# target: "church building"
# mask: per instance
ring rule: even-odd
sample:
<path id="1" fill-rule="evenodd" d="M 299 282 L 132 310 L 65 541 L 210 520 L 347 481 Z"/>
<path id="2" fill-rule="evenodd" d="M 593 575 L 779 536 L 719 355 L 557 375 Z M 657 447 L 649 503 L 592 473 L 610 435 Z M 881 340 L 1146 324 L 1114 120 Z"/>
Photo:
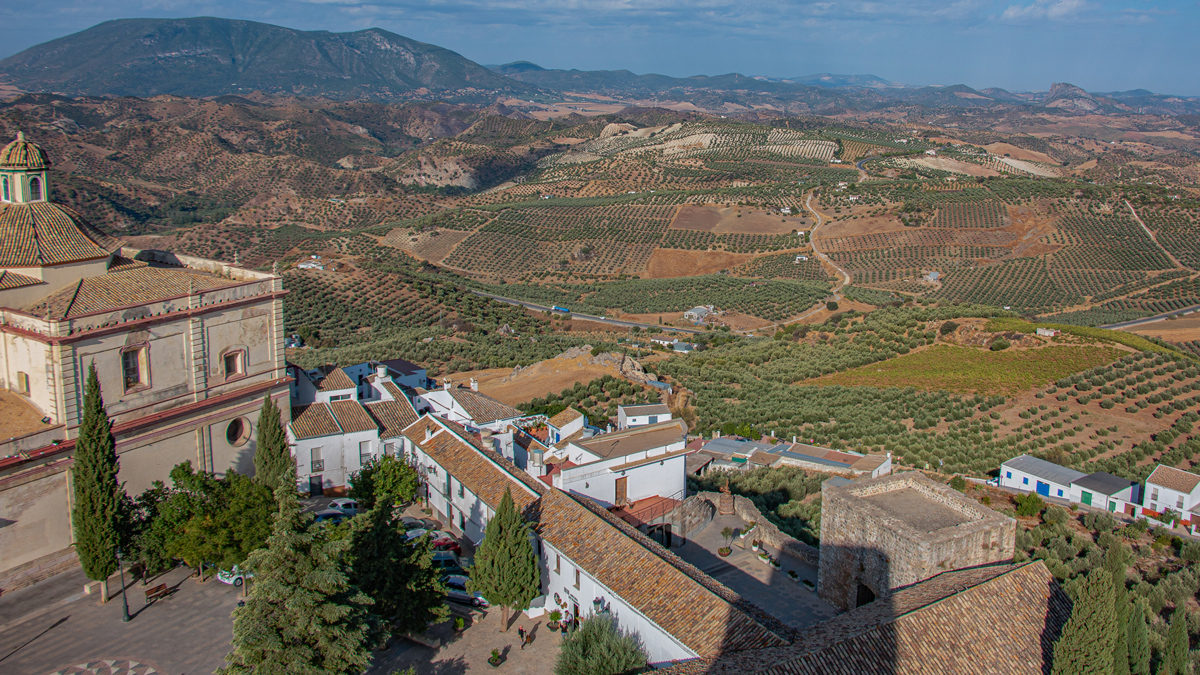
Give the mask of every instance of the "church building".
<path id="1" fill-rule="evenodd" d="M 117 444 L 121 479 L 128 494 L 137 495 L 183 460 L 219 475 L 231 470 L 252 474 L 258 412 L 266 395 L 276 399 L 286 422 L 290 408 L 285 370 L 282 280 L 276 275 L 162 251 L 133 249 L 93 226 L 71 208 L 50 201 L 51 164 L 43 149 L 20 134 L 0 152 L 0 593 L 25 585 L 75 565 L 71 520 L 71 471 L 88 369 L 95 366 Z"/>

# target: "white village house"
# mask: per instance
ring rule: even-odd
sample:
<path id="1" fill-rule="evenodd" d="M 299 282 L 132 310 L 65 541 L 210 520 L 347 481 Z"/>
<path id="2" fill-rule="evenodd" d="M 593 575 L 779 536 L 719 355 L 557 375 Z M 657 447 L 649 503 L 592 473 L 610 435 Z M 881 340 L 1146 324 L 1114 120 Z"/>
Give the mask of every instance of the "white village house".
<path id="1" fill-rule="evenodd" d="M 1142 515 L 1158 520 L 1164 511 L 1170 510 L 1176 513 L 1191 531 L 1195 532 L 1196 514 L 1200 514 L 1200 476 L 1165 465 L 1158 465 L 1146 481 Z"/>
<path id="2" fill-rule="evenodd" d="M 587 496 L 604 507 L 642 506 L 637 503 L 655 498 L 682 501 L 686 484 L 687 426 L 680 419 L 598 435 L 588 439 L 568 443 L 545 460 L 553 466 L 550 476 L 553 487 L 575 495 Z"/>
<path id="3" fill-rule="evenodd" d="M 617 415 L 618 429 L 622 430 L 637 426 L 649 425 L 671 420 L 673 415 L 665 404 L 649 404 L 647 405 L 637 405 L 619 406 Z"/>
<path id="4" fill-rule="evenodd" d="M 1088 474 L 1024 454 L 1022 454 L 1003 463 L 1000 468 L 999 486 L 1023 491 L 1034 492 L 1042 496 L 1070 499 L 1072 483 Z"/>

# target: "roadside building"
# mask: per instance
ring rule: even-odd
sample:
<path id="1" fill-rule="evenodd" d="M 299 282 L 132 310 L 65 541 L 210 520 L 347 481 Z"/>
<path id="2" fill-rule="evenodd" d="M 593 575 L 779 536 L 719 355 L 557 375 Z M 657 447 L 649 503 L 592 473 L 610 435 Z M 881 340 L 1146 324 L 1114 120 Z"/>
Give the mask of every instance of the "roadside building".
<path id="1" fill-rule="evenodd" d="M 1170 510 L 1179 515 L 1189 529 L 1195 529 L 1193 525 L 1197 520 L 1196 514 L 1200 513 L 1200 476 L 1165 465 L 1158 465 L 1146 481 L 1143 515 L 1159 520 L 1165 511 Z"/>
<path id="2" fill-rule="evenodd" d="M 1127 515 L 1136 515 L 1137 506 L 1141 503 L 1140 483 L 1104 472 L 1096 472 L 1075 480 L 1071 485 L 1071 501 L 1077 503 Z"/>
<path id="3" fill-rule="evenodd" d="M 999 486 L 1029 492 L 1034 492 L 1045 497 L 1053 497 L 1070 500 L 1072 491 L 1071 484 L 1087 475 L 1087 474 L 1024 454 L 1022 454 L 1003 463 L 1000 468 Z"/>
<path id="4" fill-rule="evenodd" d="M 683 318 L 694 323 L 700 323 L 705 322 L 708 318 L 714 314 L 715 308 L 711 306 L 698 306 L 684 312 Z"/>

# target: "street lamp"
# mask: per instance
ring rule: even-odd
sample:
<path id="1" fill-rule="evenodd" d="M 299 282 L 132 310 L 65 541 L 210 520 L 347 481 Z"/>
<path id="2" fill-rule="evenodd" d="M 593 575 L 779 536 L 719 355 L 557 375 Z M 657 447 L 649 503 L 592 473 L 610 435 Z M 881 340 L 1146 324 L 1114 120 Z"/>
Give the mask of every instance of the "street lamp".
<path id="1" fill-rule="evenodd" d="M 122 622 L 129 622 L 131 618 L 129 614 L 123 571 L 123 568 L 120 549 L 116 548 L 116 554 L 120 576 L 123 605 L 123 613 Z"/>

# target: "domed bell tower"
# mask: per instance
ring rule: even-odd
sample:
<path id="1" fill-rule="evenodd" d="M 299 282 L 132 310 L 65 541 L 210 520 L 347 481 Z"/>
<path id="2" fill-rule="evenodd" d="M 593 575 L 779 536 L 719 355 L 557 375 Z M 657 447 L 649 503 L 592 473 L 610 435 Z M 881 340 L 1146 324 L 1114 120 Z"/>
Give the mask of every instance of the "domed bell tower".
<path id="1" fill-rule="evenodd" d="M 0 151 L 0 202 L 20 204 L 48 201 L 49 185 L 47 178 L 47 173 L 50 163 L 44 151 L 36 144 L 26 141 L 23 132 L 18 132 L 17 140 L 9 144 Z"/>

